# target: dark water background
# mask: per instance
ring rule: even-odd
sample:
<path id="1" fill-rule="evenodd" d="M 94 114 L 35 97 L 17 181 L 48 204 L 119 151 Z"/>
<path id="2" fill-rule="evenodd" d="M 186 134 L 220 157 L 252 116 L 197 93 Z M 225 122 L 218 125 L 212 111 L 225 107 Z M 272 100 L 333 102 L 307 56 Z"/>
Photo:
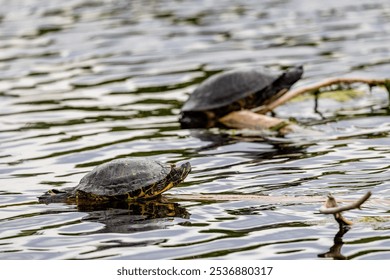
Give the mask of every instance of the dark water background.
<path id="1" fill-rule="evenodd" d="M 166 162 L 191 161 L 193 171 L 181 186 L 172 190 L 170 194 L 217 194 L 226 193 L 300 197 L 325 196 L 330 192 L 345 199 L 354 199 L 369 190 L 385 203 L 368 203 L 364 209 L 349 212 L 346 216 L 357 223 L 344 236 L 341 254 L 352 259 L 390 259 L 389 185 L 390 177 L 390 119 L 388 97 L 384 89 L 361 87 L 363 94 L 351 100 L 342 102 L 329 99 L 319 99 L 319 114 L 314 111 L 314 99 L 310 98 L 280 107 L 275 111 L 278 117 L 292 118 L 318 132 L 264 140 L 257 136 L 243 137 L 233 131 L 180 129 L 178 119 L 181 106 L 198 83 L 216 72 L 241 67 L 267 67 L 275 71 L 300 64 L 305 66 L 305 76 L 296 86 L 302 86 L 328 77 L 351 76 L 378 78 L 390 77 L 390 3 L 386 0 L 311 1 L 307 0 L 249 1 L 98 1 L 77 0 L 65 1 L 14 1 L 0 0 L 0 259 L 179 259 L 202 258 L 233 259 L 315 259 L 331 247 L 338 228 L 331 217 L 318 214 L 319 203 L 243 201 L 199 201 L 177 200 L 161 205 L 125 205 L 93 211 L 63 204 L 38 205 L 36 197 L 50 188 L 74 186 L 93 166 L 112 159 L 130 156 L 154 158 Z"/>

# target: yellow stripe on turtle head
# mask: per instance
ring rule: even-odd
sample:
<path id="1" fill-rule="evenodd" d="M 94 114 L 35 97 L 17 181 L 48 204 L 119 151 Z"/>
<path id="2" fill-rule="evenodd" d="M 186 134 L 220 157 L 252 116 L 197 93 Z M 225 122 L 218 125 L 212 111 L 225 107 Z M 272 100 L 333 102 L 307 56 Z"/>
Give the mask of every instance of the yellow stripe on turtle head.
<path id="1" fill-rule="evenodd" d="M 175 185 L 173 184 L 175 183 L 171 182 L 164 187 L 166 188 L 162 188 L 164 189 L 159 193 L 162 193 L 170 189 Z"/>

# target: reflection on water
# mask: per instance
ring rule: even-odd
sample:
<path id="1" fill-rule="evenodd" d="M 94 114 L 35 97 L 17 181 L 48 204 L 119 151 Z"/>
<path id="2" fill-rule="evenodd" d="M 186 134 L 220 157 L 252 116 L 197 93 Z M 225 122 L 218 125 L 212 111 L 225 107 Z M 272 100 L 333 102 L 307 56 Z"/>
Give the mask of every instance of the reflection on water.
<path id="1" fill-rule="evenodd" d="M 166 218 L 180 217 L 185 219 L 189 217 L 189 213 L 177 203 L 172 203 L 156 201 L 144 201 L 146 202 L 119 203 L 115 203 L 115 205 L 100 205 L 98 210 L 96 206 L 92 209 L 82 207 L 78 207 L 78 211 L 88 212 L 88 216 L 82 219 L 85 221 L 104 224 L 104 228 L 101 232 L 114 232 L 129 233 L 139 231 L 146 231 L 160 228 L 162 226 L 157 222 Z"/>
<path id="2" fill-rule="evenodd" d="M 347 233 L 350 228 L 345 226 L 344 227 L 340 227 L 334 238 L 334 242 L 333 246 L 331 246 L 328 252 L 317 255 L 322 258 L 332 258 L 338 260 L 344 260 L 348 258 L 342 254 L 341 251 L 342 247 L 344 243 L 342 237 Z"/>
<path id="3" fill-rule="evenodd" d="M 187 259 L 198 258 L 237 259 L 315 259 L 329 251 L 353 259 L 390 259 L 390 232 L 388 203 L 369 203 L 361 210 L 345 214 L 355 223 L 349 231 L 337 234 L 338 227 L 331 218 L 318 214 L 319 203 L 305 201 L 273 203 L 269 201 L 170 200 L 159 203 L 115 205 L 100 209 L 78 209 L 74 204 L 38 204 L 37 197 L 49 189 L 75 186 L 86 172 L 102 162 L 123 157 L 146 157 L 173 163 L 190 162 L 194 169 L 180 186 L 169 191 L 170 194 L 254 194 L 297 197 L 326 196 L 329 192 L 346 199 L 358 198 L 368 190 L 385 202 L 389 198 L 390 118 L 387 93 L 384 89 L 360 87 L 361 94 L 349 100 L 339 101 L 319 96 L 318 103 L 311 97 L 289 103 L 274 111 L 278 117 L 293 119 L 306 126 L 308 131 L 283 138 L 270 134 L 225 130 L 180 130 L 178 118 L 182 104 L 201 81 L 218 72 L 240 67 L 265 67 L 278 71 L 303 64 L 306 73 L 297 86 L 336 76 L 389 77 L 390 49 L 390 5 L 385 0 L 355 1 L 328 1 L 326 6 L 310 1 L 196 1 L 90 1 L 86 0 L 58 1 L 0 1 L 0 181 L 0 259 Z"/>

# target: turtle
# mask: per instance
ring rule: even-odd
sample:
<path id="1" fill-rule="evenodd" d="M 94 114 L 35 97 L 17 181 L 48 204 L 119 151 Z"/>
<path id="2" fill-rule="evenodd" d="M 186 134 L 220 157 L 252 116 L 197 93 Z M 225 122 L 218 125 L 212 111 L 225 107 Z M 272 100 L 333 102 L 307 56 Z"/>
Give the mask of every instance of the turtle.
<path id="1" fill-rule="evenodd" d="M 293 84 L 300 79 L 303 73 L 303 66 L 298 66 L 290 68 L 279 74 L 272 74 L 262 70 L 247 68 L 232 70 L 218 73 L 203 81 L 194 91 L 182 107 L 180 121 L 182 128 L 192 128 L 211 127 L 217 125 L 218 119 L 231 112 L 243 109 L 251 109 L 268 104 L 288 91 Z"/>
<path id="2" fill-rule="evenodd" d="M 97 166 L 83 177 L 77 186 L 60 190 L 56 189 L 51 189 L 38 198 L 41 203 L 64 202 L 80 204 L 96 204 L 113 201 L 145 200 L 158 197 L 160 194 L 182 182 L 187 176 L 191 170 L 191 166 L 188 161 L 177 167 L 173 164 L 165 164 L 161 162 L 149 159 L 141 158 L 123 158 L 110 161 Z"/>

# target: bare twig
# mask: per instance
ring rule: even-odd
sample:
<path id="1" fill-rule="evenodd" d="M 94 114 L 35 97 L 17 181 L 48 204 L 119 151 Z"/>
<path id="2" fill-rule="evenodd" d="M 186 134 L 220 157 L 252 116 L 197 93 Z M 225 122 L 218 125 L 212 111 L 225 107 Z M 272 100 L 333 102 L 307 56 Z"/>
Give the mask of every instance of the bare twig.
<path id="1" fill-rule="evenodd" d="M 330 78 L 330 79 L 306 86 L 295 89 L 288 92 L 276 100 L 267 105 L 265 105 L 252 109 L 253 112 L 264 114 L 268 112 L 285 103 L 291 99 L 301 94 L 308 92 L 316 92 L 320 89 L 324 87 L 328 87 L 332 85 L 339 84 L 347 84 L 362 83 L 366 84 L 370 86 L 385 86 L 390 96 L 390 79 L 375 79 L 353 78 Z"/>
<path id="2" fill-rule="evenodd" d="M 360 208 L 361 205 L 371 196 L 371 192 L 367 192 L 365 195 L 358 200 L 353 203 L 343 206 L 334 206 L 330 200 L 334 199 L 335 200 L 333 196 L 330 193 L 328 196 L 328 200 L 325 204 L 325 205 L 321 207 L 319 211 L 323 214 L 333 214 L 353 209 Z"/>
<path id="3" fill-rule="evenodd" d="M 356 201 L 350 204 L 343 206 L 338 206 L 335 198 L 330 194 L 328 196 L 327 200 L 323 206 L 319 209 L 320 213 L 325 214 L 333 214 L 336 220 L 339 224 L 340 226 L 345 225 L 350 225 L 353 223 L 342 216 L 341 212 L 349 210 L 359 208 L 360 210 L 360 206 L 371 196 L 371 192 L 367 192 L 363 197 Z"/>

